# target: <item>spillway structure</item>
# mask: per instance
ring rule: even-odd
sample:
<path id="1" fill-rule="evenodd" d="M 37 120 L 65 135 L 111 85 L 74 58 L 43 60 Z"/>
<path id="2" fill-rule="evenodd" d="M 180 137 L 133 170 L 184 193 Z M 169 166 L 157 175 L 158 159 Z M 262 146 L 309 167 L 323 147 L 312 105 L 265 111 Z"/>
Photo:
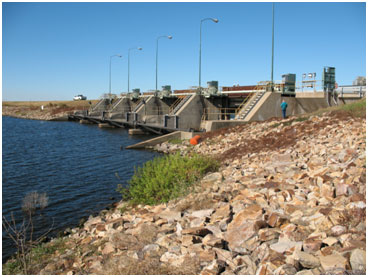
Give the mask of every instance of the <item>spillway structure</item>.
<path id="1" fill-rule="evenodd" d="M 104 98 L 88 110 L 78 111 L 68 116 L 70 120 L 78 120 L 85 123 L 107 124 L 114 127 L 119 127 L 139 129 L 145 132 L 157 134 L 163 134 L 178 131 L 193 131 L 197 132 L 210 131 L 254 121 L 261 121 L 276 117 L 282 117 L 280 105 L 282 101 L 288 102 L 287 116 L 309 113 L 319 109 L 351 102 L 365 97 L 365 84 L 337 87 L 335 80 L 335 67 L 324 67 L 321 81 L 316 80 L 316 73 L 304 73 L 301 82 L 296 82 L 296 75 L 291 73 L 282 75 L 282 81 L 278 82 L 262 81 L 255 85 L 224 87 L 220 88 L 217 81 L 209 81 L 206 88 L 193 87 L 187 90 L 178 90 L 172 91 L 170 86 L 163 86 L 162 90 L 145 93 L 140 93 L 139 89 L 135 89 L 132 93 L 125 93 L 117 97 Z"/>

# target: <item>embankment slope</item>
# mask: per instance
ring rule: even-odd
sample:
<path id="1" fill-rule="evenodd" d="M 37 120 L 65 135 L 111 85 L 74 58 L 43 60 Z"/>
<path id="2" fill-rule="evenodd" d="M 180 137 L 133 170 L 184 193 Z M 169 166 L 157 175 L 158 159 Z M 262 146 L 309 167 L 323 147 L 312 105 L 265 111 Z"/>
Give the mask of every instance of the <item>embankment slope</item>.
<path id="1" fill-rule="evenodd" d="M 153 206 L 137 206 L 126 210 L 123 202 L 117 204 L 116 209 L 101 212 L 99 216 L 90 218 L 82 227 L 73 229 L 70 235 L 62 239 L 56 239 L 48 244 L 49 249 L 58 244 L 57 250 L 51 251 L 38 263 L 33 266 L 34 274 L 286 274 L 365 274 L 366 236 L 366 152 L 366 114 L 357 116 L 349 111 L 336 110 L 301 118 L 295 117 L 284 120 L 272 119 L 265 122 L 255 122 L 206 134 L 203 141 L 195 147 L 184 145 L 166 146 L 187 153 L 193 151 L 208 155 L 214 155 L 222 160 L 221 172 L 209 174 L 197 185 L 193 193 L 169 203 Z"/>

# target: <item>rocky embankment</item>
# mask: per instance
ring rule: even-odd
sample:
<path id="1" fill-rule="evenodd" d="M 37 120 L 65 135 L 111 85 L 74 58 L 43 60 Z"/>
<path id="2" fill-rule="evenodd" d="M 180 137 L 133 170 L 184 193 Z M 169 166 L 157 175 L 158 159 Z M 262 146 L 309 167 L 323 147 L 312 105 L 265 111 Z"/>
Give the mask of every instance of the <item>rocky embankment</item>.
<path id="1" fill-rule="evenodd" d="M 68 113 L 69 113 L 75 110 L 75 108 L 67 107 L 61 107 L 45 106 L 42 111 L 40 107 L 28 106 L 15 106 L 17 105 L 8 106 L 2 105 L 2 116 L 9 116 L 19 118 L 37 120 L 44 120 L 48 121 L 61 120 L 68 120 Z"/>
<path id="2" fill-rule="evenodd" d="M 122 201 L 114 210 L 101 212 L 97 217 L 90 217 L 83 227 L 73 229 L 68 237 L 62 239 L 66 249 L 62 252 L 56 251 L 48 261 L 39 265 L 36 273 L 45 274 L 261 274 L 365 274 L 366 264 L 366 221 L 365 217 L 366 203 L 366 122 L 365 118 L 355 118 L 339 113 L 332 113 L 301 119 L 293 118 L 248 124 L 207 134 L 202 142 L 195 146 L 162 144 L 159 148 L 167 151 L 180 150 L 186 153 L 191 151 L 218 156 L 223 162 L 220 172 L 209 174 L 197 185 L 191 194 L 166 204 L 154 206 L 139 206 L 128 210 Z"/>

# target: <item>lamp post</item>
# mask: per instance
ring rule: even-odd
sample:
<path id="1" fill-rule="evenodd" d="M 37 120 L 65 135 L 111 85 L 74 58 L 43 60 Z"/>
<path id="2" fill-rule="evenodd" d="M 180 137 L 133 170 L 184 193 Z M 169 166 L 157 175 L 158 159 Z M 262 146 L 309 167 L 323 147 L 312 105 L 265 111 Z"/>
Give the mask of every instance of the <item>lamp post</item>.
<path id="1" fill-rule="evenodd" d="M 208 20 L 212 20 L 214 23 L 218 23 L 219 21 L 218 19 L 214 18 L 205 18 L 200 21 L 200 39 L 199 56 L 199 90 L 201 90 L 201 48 L 202 32 L 202 22 Z"/>
<path id="2" fill-rule="evenodd" d="M 157 92 L 158 80 L 158 42 L 160 38 L 164 38 L 165 37 L 169 39 L 172 39 L 172 36 L 168 36 L 164 35 L 165 36 L 161 36 L 157 37 L 156 44 L 156 87 L 155 91 Z"/>
<path id="3" fill-rule="evenodd" d="M 272 53 L 271 70 L 271 90 L 273 93 L 274 88 L 273 81 L 273 77 L 274 61 L 274 2 L 272 5 Z"/>
<path id="4" fill-rule="evenodd" d="M 118 54 L 110 56 L 109 72 L 109 93 L 111 96 L 111 61 L 113 57 L 117 57 L 122 58 L 122 56 Z"/>
<path id="5" fill-rule="evenodd" d="M 142 48 L 140 47 L 132 47 L 134 48 L 129 48 L 128 51 L 128 94 L 130 91 L 130 82 L 129 84 L 130 80 L 130 51 L 133 50 L 142 50 Z"/>

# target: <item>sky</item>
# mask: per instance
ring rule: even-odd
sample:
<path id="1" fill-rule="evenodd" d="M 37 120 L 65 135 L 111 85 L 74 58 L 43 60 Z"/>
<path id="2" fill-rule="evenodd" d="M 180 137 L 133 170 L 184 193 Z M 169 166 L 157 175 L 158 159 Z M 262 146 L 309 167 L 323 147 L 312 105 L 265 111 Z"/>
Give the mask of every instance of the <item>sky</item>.
<path id="1" fill-rule="evenodd" d="M 130 90 L 140 87 L 141 91 L 155 90 L 156 58 L 156 38 L 162 35 L 172 35 L 171 40 L 165 38 L 159 39 L 158 74 L 158 86 L 171 85 L 172 89 L 184 89 L 198 85 L 199 59 L 199 30 L 201 18 L 218 18 L 219 22 L 205 21 L 202 26 L 202 86 L 206 86 L 207 81 L 218 80 L 219 86 L 252 85 L 260 81 L 271 79 L 272 3 L 89 3 L 18 3 L 2 2 L 2 93 L 3 101 L 71 100 L 76 94 L 84 94 L 90 99 L 96 99 L 109 91 L 109 63 L 111 55 L 122 54 L 122 58 L 112 57 L 111 73 L 112 93 L 128 92 L 128 48 L 143 47 L 142 51 L 130 50 Z M 294 73 L 299 82 L 303 73 L 316 72 L 319 80 L 324 66 L 336 67 L 336 80 L 339 85 L 351 85 L 356 76 L 366 76 L 366 2 L 344 3 L 301 3 L 284 2 L 275 4 L 274 51 L 274 80 L 281 80 L 281 74 Z"/>

